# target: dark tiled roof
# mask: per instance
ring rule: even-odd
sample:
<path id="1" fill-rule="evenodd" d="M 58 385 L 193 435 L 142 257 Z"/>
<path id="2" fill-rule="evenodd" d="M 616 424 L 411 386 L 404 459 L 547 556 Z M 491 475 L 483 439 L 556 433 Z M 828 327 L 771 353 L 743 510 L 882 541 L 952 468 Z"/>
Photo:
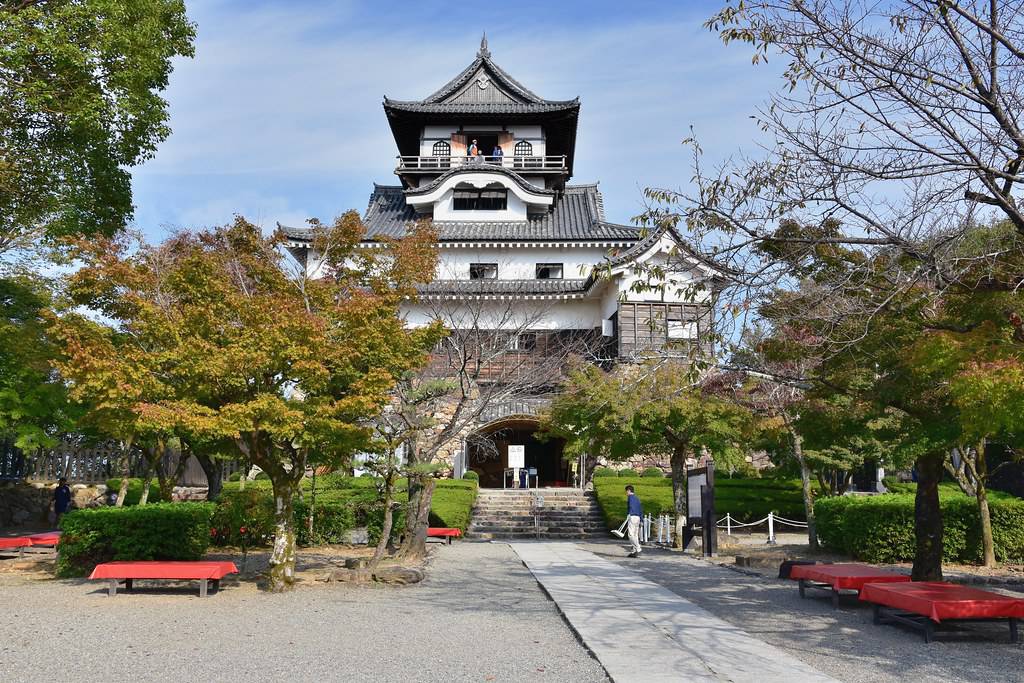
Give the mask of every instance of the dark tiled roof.
<path id="1" fill-rule="evenodd" d="M 582 294 L 586 292 L 591 281 L 587 279 L 534 280 L 515 280 L 483 279 L 481 280 L 437 280 L 417 287 L 420 294 L 425 296 L 436 295 L 513 295 L 520 296 L 537 295 Z"/>
<path id="2" fill-rule="evenodd" d="M 415 113 L 472 114 L 530 114 L 545 113 L 578 109 L 580 105 L 578 100 L 538 103 L 540 104 L 524 103 L 427 103 L 413 101 L 402 101 L 385 98 L 384 103 L 385 109 Z"/>
<path id="3" fill-rule="evenodd" d="M 530 217 L 525 221 L 506 221 L 502 222 L 436 221 L 433 226 L 442 242 L 478 241 L 558 241 L 633 242 L 641 238 L 641 229 L 633 226 L 619 225 L 605 221 L 600 193 L 596 184 L 566 186 L 565 191 L 556 196 L 553 208 L 548 212 Z M 408 226 L 421 217 L 406 203 L 403 189 L 399 186 L 376 185 L 363 220 L 367 229 L 366 240 L 371 241 L 384 237 L 396 238 L 404 235 Z M 281 226 L 286 235 L 297 240 L 309 239 L 309 229 Z"/>
<path id="4" fill-rule="evenodd" d="M 547 100 L 535 94 L 515 79 L 491 59 L 490 52 L 484 39 L 474 61 L 448 83 L 421 101 L 409 101 L 395 100 L 385 97 L 384 102 L 385 109 L 421 113 L 486 114 L 529 114 L 578 109 L 580 105 L 578 97 L 571 100 Z M 467 101 L 465 88 L 475 74 L 482 71 L 486 74 L 495 90 L 489 91 L 496 101 Z"/>

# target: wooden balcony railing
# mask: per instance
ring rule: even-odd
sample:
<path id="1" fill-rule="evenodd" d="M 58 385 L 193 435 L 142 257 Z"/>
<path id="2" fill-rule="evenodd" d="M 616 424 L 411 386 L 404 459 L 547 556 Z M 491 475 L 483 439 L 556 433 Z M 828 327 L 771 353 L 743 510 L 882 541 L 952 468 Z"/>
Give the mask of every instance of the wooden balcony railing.
<path id="1" fill-rule="evenodd" d="M 566 155 L 550 155 L 548 156 L 524 156 L 484 157 L 452 156 L 399 156 L 396 172 L 437 173 L 453 168 L 467 166 L 479 167 L 484 170 L 487 166 L 497 166 L 525 173 L 565 173 L 567 169 Z"/>

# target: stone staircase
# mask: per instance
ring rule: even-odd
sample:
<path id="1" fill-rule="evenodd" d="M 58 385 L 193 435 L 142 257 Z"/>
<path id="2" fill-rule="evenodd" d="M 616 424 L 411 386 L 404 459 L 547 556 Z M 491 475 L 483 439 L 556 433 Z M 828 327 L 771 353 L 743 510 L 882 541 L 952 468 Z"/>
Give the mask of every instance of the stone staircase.
<path id="1" fill-rule="evenodd" d="M 605 538 L 607 531 L 600 509 L 592 492 L 566 488 L 528 490 L 507 489 L 480 489 L 473 510 L 472 520 L 466 534 L 467 539 L 483 540 L 496 539 L 517 540 L 540 539 L 572 539 Z"/>

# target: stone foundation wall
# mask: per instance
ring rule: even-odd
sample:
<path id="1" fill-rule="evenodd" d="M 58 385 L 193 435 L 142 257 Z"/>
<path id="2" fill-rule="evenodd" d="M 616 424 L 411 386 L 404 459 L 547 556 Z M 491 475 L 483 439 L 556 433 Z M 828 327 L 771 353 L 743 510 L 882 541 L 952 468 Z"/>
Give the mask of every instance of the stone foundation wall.
<path id="1" fill-rule="evenodd" d="M 51 524 L 49 517 L 52 508 L 53 492 L 57 483 L 34 483 L 12 482 L 0 484 L 0 527 L 23 526 L 47 526 Z M 80 484 L 71 485 L 73 497 L 73 506 L 77 509 L 99 507 L 107 504 L 106 486 L 102 485 L 91 486 Z"/>

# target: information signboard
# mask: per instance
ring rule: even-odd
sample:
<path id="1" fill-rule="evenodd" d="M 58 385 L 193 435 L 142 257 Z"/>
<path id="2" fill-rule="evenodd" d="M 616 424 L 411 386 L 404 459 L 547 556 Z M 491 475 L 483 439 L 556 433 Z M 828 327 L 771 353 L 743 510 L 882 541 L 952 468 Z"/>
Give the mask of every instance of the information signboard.
<path id="1" fill-rule="evenodd" d="M 525 445 L 508 445 L 508 467 L 518 469 L 525 467 Z"/>

